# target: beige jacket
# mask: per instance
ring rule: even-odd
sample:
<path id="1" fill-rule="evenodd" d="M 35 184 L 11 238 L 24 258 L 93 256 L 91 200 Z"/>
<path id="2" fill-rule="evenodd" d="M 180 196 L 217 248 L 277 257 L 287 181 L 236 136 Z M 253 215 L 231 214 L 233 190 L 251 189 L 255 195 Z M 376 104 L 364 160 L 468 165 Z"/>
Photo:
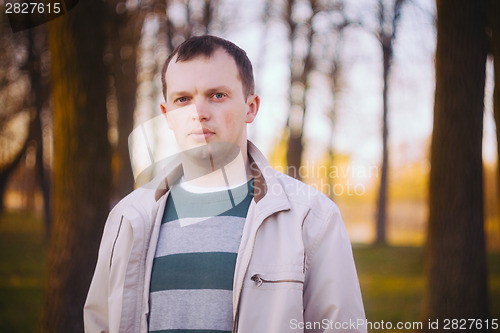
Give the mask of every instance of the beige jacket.
<path id="1" fill-rule="evenodd" d="M 365 317 L 359 285 L 352 254 L 350 242 L 337 206 L 323 194 L 300 182 L 272 169 L 260 151 L 249 141 L 248 151 L 254 175 L 255 196 L 249 208 L 238 254 L 234 277 L 233 296 L 234 332 L 246 333 L 327 332 L 366 332 L 364 325 Z M 168 193 L 168 180 L 159 188 L 141 187 L 122 200 L 110 213 L 104 231 L 99 252 L 99 257 L 84 309 L 85 333 L 91 333 L 140 333 L 147 332 L 149 305 L 149 287 L 151 271 L 162 215 Z"/>

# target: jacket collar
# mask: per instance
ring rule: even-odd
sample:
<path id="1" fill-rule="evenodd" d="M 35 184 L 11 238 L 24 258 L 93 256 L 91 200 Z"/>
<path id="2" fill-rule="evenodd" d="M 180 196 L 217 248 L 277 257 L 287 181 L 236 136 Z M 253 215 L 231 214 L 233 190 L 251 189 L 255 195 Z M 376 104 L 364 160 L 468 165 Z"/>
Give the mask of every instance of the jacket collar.
<path id="1" fill-rule="evenodd" d="M 284 188 L 277 178 L 281 174 L 271 167 L 262 153 L 252 142 L 247 141 L 248 153 L 251 171 L 254 177 L 254 198 L 257 203 L 265 199 L 263 202 L 273 202 L 273 206 L 280 209 L 290 209 L 290 204 Z M 157 201 L 170 190 L 169 184 L 174 184 L 183 175 L 182 164 L 178 160 L 166 166 L 162 174 L 167 176 L 163 178 L 158 178 L 151 183 L 156 183 L 155 200 Z"/>
<path id="2" fill-rule="evenodd" d="M 279 181 L 278 178 L 281 174 L 270 166 L 267 160 L 262 153 L 252 142 L 248 141 L 248 151 L 251 170 L 254 176 L 254 196 L 256 203 L 264 199 L 279 203 L 289 207 L 290 205 L 286 194 L 285 189 Z"/>
<path id="3" fill-rule="evenodd" d="M 152 181 L 159 184 L 156 186 L 155 197 L 156 202 L 171 189 L 169 184 L 174 184 L 180 179 L 183 174 L 183 170 L 182 165 L 179 160 L 165 167 L 165 172 L 160 175 L 159 179 Z M 168 175 L 166 177 L 162 178 L 164 174 Z"/>

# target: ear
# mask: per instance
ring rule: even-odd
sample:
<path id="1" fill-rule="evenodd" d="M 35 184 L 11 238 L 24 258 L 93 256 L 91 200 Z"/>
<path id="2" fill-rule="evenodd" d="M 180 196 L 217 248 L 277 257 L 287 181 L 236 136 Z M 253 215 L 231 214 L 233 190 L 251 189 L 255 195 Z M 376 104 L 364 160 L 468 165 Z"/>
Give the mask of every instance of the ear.
<path id="1" fill-rule="evenodd" d="M 260 98 L 258 95 L 254 94 L 255 95 L 250 95 L 247 99 L 247 105 L 248 107 L 246 115 L 246 123 L 252 123 L 254 120 L 258 112 L 260 104 Z"/>
<path id="2" fill-rule="evenodd" d="M 167 124 L 170 130 L 171 129 L 172 129 L 169 121 L 169 117 L 167 115 L 167 108 L 165 103 L 163 102 L 159 104 L 161 105 L 160 106 L 161 110 L 165 117 L 167 122 Z"/>

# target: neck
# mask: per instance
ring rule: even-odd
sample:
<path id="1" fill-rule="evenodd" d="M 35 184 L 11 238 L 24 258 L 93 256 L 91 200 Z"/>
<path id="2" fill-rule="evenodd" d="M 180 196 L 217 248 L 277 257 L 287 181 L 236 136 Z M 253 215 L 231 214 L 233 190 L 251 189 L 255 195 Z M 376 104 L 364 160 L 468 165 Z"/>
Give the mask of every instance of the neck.
<path id="1" fill-rule="evenodd" d="M 238 149 L 238 152 L 234 158 L 234 154 L 228 158 L 218 158 L 210 152 L 208 157 L 201 160 L 197 160 L 194 164 L 191 158 L 183 158 L 182 162 L 184 171 L 184 181 L 193 186 L 202 187 L 233 187 L 245 183 L 251 178 L 251 174 L 247 154 Z"/>

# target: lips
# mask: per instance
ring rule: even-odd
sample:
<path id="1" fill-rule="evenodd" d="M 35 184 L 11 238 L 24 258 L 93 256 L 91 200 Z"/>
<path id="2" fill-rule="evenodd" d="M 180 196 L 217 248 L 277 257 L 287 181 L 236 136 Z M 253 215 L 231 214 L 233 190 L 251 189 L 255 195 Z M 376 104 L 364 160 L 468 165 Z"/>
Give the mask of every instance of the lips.
<path id="1" fill-rule="evenodd" d="M 188 134 L 193 135 L 202 135 L 211 134 L 215 134 L 215 132 L 209 129 L 205 128 L 201 128 L 197 129 L 194 129 Z"/>
<path id="2" fill-rule="evenodd" d="M 216 133 L 212 130 L 207 128 L 198 128 L 190 131 L 189 134 L 190 137 L 196 140 L 201 140 L 205 141 L 215 134 Z"/>

